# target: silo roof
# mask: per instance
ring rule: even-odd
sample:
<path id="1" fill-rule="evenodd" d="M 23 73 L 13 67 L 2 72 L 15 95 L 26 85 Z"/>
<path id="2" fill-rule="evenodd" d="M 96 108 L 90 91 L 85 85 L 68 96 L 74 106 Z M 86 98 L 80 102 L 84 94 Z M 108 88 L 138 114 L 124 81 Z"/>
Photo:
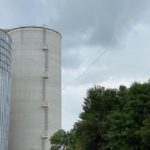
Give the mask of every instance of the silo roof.
<path id="1" fill-rule="evenodd" d="M 14 30 L 28 28 L 36 28 L 43 29 L 50 30 L 57 33 L 58 34 L 62 37 L 62 35 L 57 31 L 56 30 L 45 27 L 39 26 L 21 26 L 23 27 L 18 27 L 11 29 L 6 29 L 5 32 L 8 32 L 6 33 L 13 31 Z"/>

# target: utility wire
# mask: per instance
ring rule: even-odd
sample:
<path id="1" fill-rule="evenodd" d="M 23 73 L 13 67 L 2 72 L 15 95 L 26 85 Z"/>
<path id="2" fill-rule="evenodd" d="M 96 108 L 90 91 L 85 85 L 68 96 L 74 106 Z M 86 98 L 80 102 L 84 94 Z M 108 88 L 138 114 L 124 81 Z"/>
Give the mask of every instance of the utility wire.
<path id="1" fill-rule="evenodd" d="M 105 50 L 96 57 L 92 62 L 92 63 L 89 64 L 83 72 L 82 72 L 76 77 L 72 80 L 70 81 L 65 85 L 64 86 L 62 89 L 62 91 L 63 91 L 74 82 L 80 79 L 92 66 L 105 54 L 110 50 L 108 49 Z"/>

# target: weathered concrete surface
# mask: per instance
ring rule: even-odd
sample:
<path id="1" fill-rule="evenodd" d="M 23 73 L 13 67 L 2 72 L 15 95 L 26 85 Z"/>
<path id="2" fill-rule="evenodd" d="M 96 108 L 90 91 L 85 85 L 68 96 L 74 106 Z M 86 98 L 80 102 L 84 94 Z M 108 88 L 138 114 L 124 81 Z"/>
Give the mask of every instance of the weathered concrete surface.
<path id="1" fill-rule="evenodd" d="M 13 42 L 12 46 L 13 52 L 12 77 L 12 97 L 11 108 L 10 131 L 10 135 L 9 150 L 49 150 L 50 146 L 49 141 L 49 137 L 56 131 L 61 128 L 61 35 L 53 30 L 36 27 L 24 27 L 22 28 L 17 28 L 9 31 L 8 33 L 11 37 Z"/>

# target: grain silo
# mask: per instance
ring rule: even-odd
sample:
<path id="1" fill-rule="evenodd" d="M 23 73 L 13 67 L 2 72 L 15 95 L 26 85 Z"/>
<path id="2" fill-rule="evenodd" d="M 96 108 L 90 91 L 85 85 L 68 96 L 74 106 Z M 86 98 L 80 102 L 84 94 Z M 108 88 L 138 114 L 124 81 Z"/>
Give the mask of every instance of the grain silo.
<path id="1" fill-rule="evenodd" d="M 10 82 L 11 76 L 11 51 L 12 53 L 11 46 L 11 39 L 8 34 L 7 35 L 4 31 L 0 30 L 0 150 L 8 150 L 8 144 L 9 126 L 9 122 L 10 104 L 10 100 L 11 90 L 10 92 L 11 84 L 11 80 Z"/>
<path id="2" fill-rule="evenodd" d="M 61 35 L 57 32 L 53 30 L 47 28 L 37 27 L 21 27 L 10 30 L 8 33 L 11 37 L 13 42 L 12 46 L 13 52 L 12 75 L 12 100 L 11 105 L 10 128 L 10 135 L 9 150 L 49 150 L 50 146 L 49 138 L 56 131 L 61 128 Z"/>

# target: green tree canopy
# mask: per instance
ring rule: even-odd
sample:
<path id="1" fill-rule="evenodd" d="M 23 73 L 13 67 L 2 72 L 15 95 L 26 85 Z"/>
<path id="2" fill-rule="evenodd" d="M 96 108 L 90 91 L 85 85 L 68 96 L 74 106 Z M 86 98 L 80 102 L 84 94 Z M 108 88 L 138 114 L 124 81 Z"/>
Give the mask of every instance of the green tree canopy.
<path id="1" fill-rule="evenodd" d="M 134 83 L 128 88 L 125 86 L 120 86 L 119 89 L 105 89 L 104 87 L 98 86 L 91 88 L 87 91 L 87 95 L 85 99 L 84 98 L 83 110 L 79 117 L 81 119 L 75 123 L 73 129 L 68 132 L 61 130 L 57 132 L 52 136 L 51 140 L 52 146 L 51 150 L 57 150 L 61 147 L 65 150 L 150 150 L 150 81 L 149 81 L 145 83 Z"/>

